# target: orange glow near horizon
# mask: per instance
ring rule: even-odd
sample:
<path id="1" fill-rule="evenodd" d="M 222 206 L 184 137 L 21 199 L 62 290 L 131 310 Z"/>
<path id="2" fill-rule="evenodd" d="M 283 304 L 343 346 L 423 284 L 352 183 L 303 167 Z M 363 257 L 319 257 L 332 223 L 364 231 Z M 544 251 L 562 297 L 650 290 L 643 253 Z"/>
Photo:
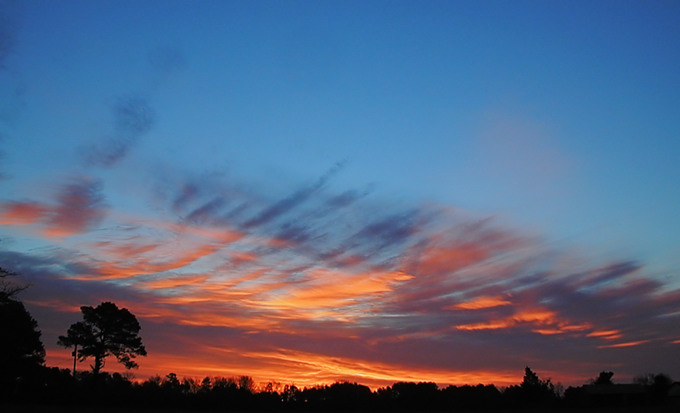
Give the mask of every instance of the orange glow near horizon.
<path id="1" fill-rule="evenodd" d="M 301 388 L 330 384 L 340 381 L 350 381 L 368 386 L 373 390 L 400 382 L 436 382 L 439 386 L 462 385 L 493 384 L 497 386 L 507 386 L 521 382 L 522 371 L 485 371 L 481 370 L 463 371 L 449 371 L 432 368 L 411 368 L 404 366 L 372 362 L 364 360 L 323 355 L 299 351 L 285 350 L 255 352 L 228 350 L 214 348 L 210 354 L 198 358 L 174 355 L 151 355 L 137 359 L 140 365 L 140 369 L 126 370 L 112 359 L 107 361 L 106 371 L 132 374 L 138 379 L 142 380 L 155 375 L 162 377 L 170 373 L 174 373 L 181 377 L 201 379 L 207 376 L 235 377 L 245 375 L 253 377 L 254 381 L 262 386 L 269 382 L 285 384 L 293 384 Z M 69 350 L 48 351 L 47 360 L 49 365 L 71 369 L 74 363 Z M 79 371 L 90 369 L 87 361 L 77 363 Z M 227 359 L 228 365 L 214 360 Z"/>

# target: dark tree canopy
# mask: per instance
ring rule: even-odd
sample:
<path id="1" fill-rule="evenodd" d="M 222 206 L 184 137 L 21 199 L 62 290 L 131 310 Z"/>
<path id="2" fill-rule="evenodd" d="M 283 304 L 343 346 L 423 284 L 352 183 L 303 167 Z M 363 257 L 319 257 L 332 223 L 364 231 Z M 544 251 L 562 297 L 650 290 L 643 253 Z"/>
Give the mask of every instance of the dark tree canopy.
<path id="1" fill-rule="evenodd" d="M 550 379 L 542 380 L 528 365 L 525 369 L 525 374 L 522 383 L 518 386 L 514 385 L 507 388 L 505 394 L 509 401 L 516 407 L 520 407 L 542 405 L 548 405 L 555 402 L 558 397 L 555 388 Z"/>
<path id="2" fill-rule="evenodd" d="M 613 383 L 612 378 L 614 374 L 613 372 L 609 371 L 601 371 L 598 376 L 593 382 L 593 384 L 598 385 L 612 385 Z"/>
<path id="3" fill-rule="evenodd" d="M 75 323 L 68 329 L 66 336 L 60 336 L 58 342 L 61 346 L 74 348 L 73 355 L 82 361 L 90 357 L 94 358 L 94 364 L 91 365 L 93 373 L 98 374 L 104 366 L 106 357 L 112 355 L 128 369 L 138 367 L 138 364 L 133 360 L 139 355 L 143 356 L 147 354 L 139 333 L 141 328 L 135 316 L 125 308 L 119 309 L 113 302 L 103 302 L 96 307 L 86 306 L 80 307 L 83 314 L 83 321 Z"/>
<path id="4" fill-rule="evenodd" d="M 43 345 L 40 340 L 41 333 L 37 328 L 37 322 L 32 317 L 21 302 L 4 296 L 0 300 L 0 334 L 3 338 L 0 342 L 0 381 L 6 384 L 31 375 L 44 364 L 45 352 Z"/>
<path id="5" fill-rule="evenodd" d="M 86 357 L 85 355 L 80 353 L 79 350 L 80 349 L 94 339 L 94 335 L 90 326 L 83 322 L 77 322 L 70 326 L 66 336 L 60 336 L 57 343 L 65 347 L 73 347 L 72 355 L 74 358 L 72 374 L 75 378 L 76 370 L 76 361 L 78 360 L 83 361 Z"/>
<path id="6" fill-rule="evenodd" d="M 521 383 L 521 387 L 527 389 L 540 388 L 543 384 L 536 373 L 534 372 L 527 366 L 525 369 L 525 374 L 523 378 L 523 382 Z"/>

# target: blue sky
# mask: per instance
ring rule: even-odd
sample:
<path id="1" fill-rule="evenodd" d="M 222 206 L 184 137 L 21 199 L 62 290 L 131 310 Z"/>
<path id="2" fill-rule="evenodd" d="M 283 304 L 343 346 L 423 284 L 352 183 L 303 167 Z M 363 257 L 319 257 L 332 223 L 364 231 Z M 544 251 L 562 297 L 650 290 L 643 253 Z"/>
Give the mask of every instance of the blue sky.
<path id="1" fill-rule="evenodd" d="M 622 336 L 625 351 L 648 353 L 652 344 L 663 347 L 656 362 L 677 349 L 680 336 L 661 338 L 667 332 L 626 333 L 602 320 L 585 320 L 571 294 L 594 294 L 587 307 L 605 314 L 618 305 L 603 298 L 641 290 L 644 310 L 628 320 L 631 329 L 647 317 L 677 318 L 678 308 L 666 303 L 679 287 L 680 123 L 680 8 L 676 2 L 304 2 L 190 2 L 2 2 L 0 70 L 0 223 L 1 266 L 20 271 L 35 284 L 73 283 L 75 291 L 92 291 L 83 297 L 36 288 L 26 293 L 46 337 L 50 361 L 65 357 L 50 342 L 68 326 L 83 298 L 95 300 L 186 296 L 239 274 L 260 286 L 287 279 L 271 291 L 239 290 L 242 309 L 272 317 L 286 299 L 301 311 L 296 299 L 326 287 L 327 271 L 339 271 L 367 297 L 341 296 L 314 309 L 323 316 L 302 331 L 329 331 L 324 321 L 365 327 L 349 347 L 369 361 L 373 329 L 433 337 L 432 347 L 441 341 L 442 308 L 471 311 L 455 299 L 496 304 L 476 308 L 515 309 L 514 316 L 485 314 L 497 322 L 445 321 L 465 332 L 506 330 L 526 343 L 585 330 L 581 338 Z M 626 364 L 630 354 L 608 355 L 600 365 L 593 354 L 608 344 L 583 343 L 574 357 L 593 363 L 570 369 L 543 355 L 523 355 L 545 363 L 547 371 L 574 379 L 606 367 L 635 375 L 648 360 Z M 452 282 L 506 261 L 513 270 L 472 289 Z M 351 315 L 369 301 L 385 302 L 373 318 L 348 321 L 328 309 L 349 301 Z M 431 371 L 434 360 L 413 360 L 392 376 Z M 297 336 L 273 342 L 279 352 L 298 355 Z M 536 287 L 523 276 L 549 273 L 529 299 L 520 293 Z M 422 309 L 408 298 L 425 294 L 440 307 Z M 224 269 L 224 261 L 236 265 L 235 251 L 247 255 L 248 268 Z M 154 289 L 148 282 L 179 278 L 193 281 Z M 150 324 L 165 304 L 137 311 Z M 602 286 L 597 275 L 606 268 L 623 268 Z M 406 344 L 382 362 L 392 366 L 411 346 Z M 594 283 L 561 284 L 578 272 Z M 434 297 L 421 278 L 451 293 Z M 392 324 L 396 302 L 406 318 L 401 326 Z M 306 359 L 328 355 L 319 348 L 304 349 Z M 526 317 L 528 302 L 540 307 L 541 317 Z M 499 362 L 496 380 L 512 368 L 511 361 Z M 431 252 L 416 266 L 413 256 L 419 247 Z M 357 253 L 338 262 L 330 252 L 344 250 Z M 225 316 L 215 302 L 200 313 Z M 236 371 L 239 361 L 226 358 L 221 369 Z M 424 313 L 428 331 L 410 326 Z M 224 329 L 260 328 L 241 321 Z M 292 381 L 298 377 L 287 366 L 281 374 Z M 176 333 L 197 320 L 179 320 Z M 476 369 L 450 362 L 451 371 Z M 543 326 L 527 333 L 525 323 Z M 459 344 L 466 349 L 479 336 Z M 127 276 L 111 277 L 113 268 Z M 502 338 L 490 337 L 490 348 Z M 171 350 L 156 351 L 171 358 Z M 597 336 L 596 331 L 620 332 Z"/>

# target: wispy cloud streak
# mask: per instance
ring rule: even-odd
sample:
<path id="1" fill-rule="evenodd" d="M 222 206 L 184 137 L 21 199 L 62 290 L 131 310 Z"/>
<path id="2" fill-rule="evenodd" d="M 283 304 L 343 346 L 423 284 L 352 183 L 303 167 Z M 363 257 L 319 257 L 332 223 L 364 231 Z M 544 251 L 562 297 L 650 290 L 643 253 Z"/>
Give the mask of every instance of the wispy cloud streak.
<path id="1" fill-rule="evenodd" d="M 112 135 L 100 142 L 84 150 L 86 165 L 91 166 L 111 167 L 123 159 L 142 137 L 150 131 L 155 121 L 155 114 L 147 98 L 138 96 L 120 97 L 112 107 L 113 123 L 113 130 Z"/>
<path id="2" fill-rule="evenodd" d="M 272 205 L 267 207 L 255 217 L 244 222 L 243 226 L 247 229 L 265 224 L 287 212 L 299 205 L 311 197 L 325 185 L 331 177 L 343 167 L 344 162 L 340 162 L 325 174 L 318 179 L 314 184 L 298 190 L 291 195 L 279 201 Z"/>

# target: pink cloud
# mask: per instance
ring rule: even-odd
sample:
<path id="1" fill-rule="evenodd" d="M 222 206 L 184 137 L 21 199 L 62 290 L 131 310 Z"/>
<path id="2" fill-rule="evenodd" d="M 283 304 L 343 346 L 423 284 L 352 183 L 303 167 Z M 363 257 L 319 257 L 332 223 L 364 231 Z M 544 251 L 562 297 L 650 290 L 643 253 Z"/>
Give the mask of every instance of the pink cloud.
<path id="1" fill-rule="evenodd" d="M 28 225 L 37 223 L 46 218 L 50 213 L 49 208 L 46 206 L 38 203 L 24 202 L 9 202 L 0 206 L 0 225 Z"/>
<path id="2" fill-rule="evenodd" d="M 36 202 L 10 202 L 0 205 L 0 222 L 4 225 L 31 225 L 36 227 L 46 236 L 50 238 L 61 238 L 85 232 L 101 221 L 105 217 L 105 212 L 99 185 L 97 181 L 86 179 L 79 179 L 61 187 L 56 196 L 56 203 L 51 204 Z"/>

